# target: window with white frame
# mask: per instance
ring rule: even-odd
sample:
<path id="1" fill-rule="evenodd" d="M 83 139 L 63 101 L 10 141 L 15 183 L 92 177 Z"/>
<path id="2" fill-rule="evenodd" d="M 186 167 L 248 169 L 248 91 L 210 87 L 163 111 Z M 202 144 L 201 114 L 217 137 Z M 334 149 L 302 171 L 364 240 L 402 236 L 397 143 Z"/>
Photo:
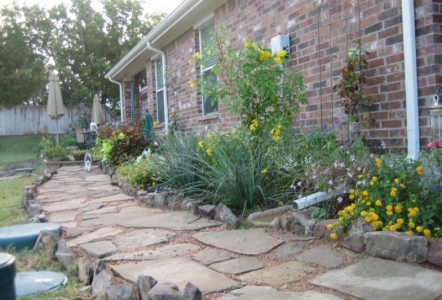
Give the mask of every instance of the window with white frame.
<path id="1" fill-rule="evenodd" d="M 203 115 L 211 114 L 218 110 L 218 102 L 212 104 L 210 97 L 204 96 L 204 82 L 213 81 L 217 80 L 216 74 L 213 73 L 212 70 L 216 63 L 214 32 L 214 26 L 213 24 L 199 31 L 200 48 L 200 52 L 204 59 L 205 64 L 200 67 L 201 76 L 203 80 L 202 91 L 201 95 L 202 99 L 202 105 Z"/>
<path id="2" fill-rule="evenodd" d="M 155 60 L 155 72 L 156 92 L 156 96 L 157 118 L 157 122 L 162 123 L 166 122 L 165 121 L 165 117 L 164 96 L 164 89 L 163 66 L 161 60 L 157 60 L 156 62 Z"/>

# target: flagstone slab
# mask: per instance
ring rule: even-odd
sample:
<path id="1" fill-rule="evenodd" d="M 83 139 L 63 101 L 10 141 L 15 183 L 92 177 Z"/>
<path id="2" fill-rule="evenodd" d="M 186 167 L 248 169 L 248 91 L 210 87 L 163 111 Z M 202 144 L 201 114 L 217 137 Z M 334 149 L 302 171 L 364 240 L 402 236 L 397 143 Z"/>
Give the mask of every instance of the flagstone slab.
<path id="1" fill-rule="evenodd" d="M 199 247 L 195 245 L 191 244 L 175 244 L 173 245 L 169 245 L 162 247 L 156 248 L 155 250 L 151 250 L 132 252 L 123 253 L 117 254 L 107 257 L 102 260 L 106 261 L 122 261 L 127 260 L 134 261 L 153 260 L 173 258 L 180 257 L 195 251 L 199 249 Z"/>
<path id="2" fill-rule="evenodd" d="M 331 246 L 327 245 L 320 245 L 305 251 L 298 256 L 297 259 L 298 261 L 312 263 L 323 266 L 327 268 L 334 268 L 340 266 L 344 262 L 346 258 L 343 254 L 339 252 L 334 250 Z"/>
<path id="3" fill-rule="evenodd" d="M 140 211 L 141 210 L 148 211 L 146 212 L 153 213 L 162 213 L 164 212 L 162 209 L 146 207 L 141 207 L 136 205 L 136 202 L 131 202 L 126 204 L 132 204 L 132 205 L 124 207 L 121 206 L 123 205 L 118 205 L 118 207 L 121 207 L 120 212 L 121 213 L 135 213 Z"/>
<path id="4" fill-rule="evenodd" d="M 276 232 L 272 234 L 275 237 L 281 239 L 285 241 L 305 241 L 314 240 L 318 239 L 316 237 L 312 237 L 300 236 L 293 233 Z"/>
<path id="5" fill-rule="evenodd" d="M 265 233 L 265 229 L 249 229 L 247 230 L 233 230 L 210 232 L 203 232 L 195 234 L 193 237 L 204 244 L 228 250 L 237 253 L 249 255 L 256 255 L 266 253 L 284 242 L 281 240 L 275 239 Z"/>
<path id="6" fill-rule="evenodd" d="M 93 183 L 93 185 L 89 186 L 87 186 L 87 190 L 90 192 L 95 192 L 112 191 L 120 191 L 121 193 L 121 189 L 119 187 L 115 186 L 113 186 L 108 183 L 101 185 L 100 185 L 97 183 Z"/>
<path id="7" fill-rule="evenodd" d="M 115 195 L 120 193 L 120 190 L 113 190 L 103 191 L 99 191 L 93 190 L 95 191 L 89 191 L 88 196 L 91 198 L 101 198 L 110 196 Z"/>
<path id="8" fill-rule="evenodd" d="M 329 288 L 366 300 L 414 299 L 425 300 L 433 300 L 442 295 L 442 273 L 419 266 L 371 257 L 358 262 L 345 268 L 328 272 L 318 276 L 309 281 L 312 284 Z"/>
<path id="9" fill-rule="evenodd" d="M 43 204 L 42 207 L 44 211 L 51 212 L 67 210 L 72 210 L 82 208 L 86 206 L 85 200 L 87 199 L 83 198 L 79 198 L 77 199 L 64 201 L 47 204 Z"/>
<path id="10" fill-rule="evenodd" d="M 116 213 L 119 211 L 116 209 L 118 208 L 110 206 L 112 207 L 106 207 L 101 209 L 89 211 L 86 212 L 82 215 L 94 215 L 101 214 Z"/>
<path id="11" fill-rule="evenodd" d="M 43 203 L 56 202 L 70 200 L 81 198 L 83 198 L 86 196 L 86 192 L 83 191 L 81 192 L 72 193 L 68 192 L 59 193 L 61 192 L 49 193 L 45 193 L 39 194 L 36 198 L 37 201 Z"/>
<path id="12" fill-rule="evenodd" d="M 119 224 L 121 222 L 136 220 L 138 219 L 151 218 L 156 213 L 151 212 L 147 209 L 139 208 L 137 212 L 119 213 L 113 213 L 97 215 L 89 215 L 89 217 L 95 217 L 97 218 L 86 220 L 82 220 L 81 223 L 82 226 L 90 227 L 91 226 L 106 226 Z"/>
<path id="13" fill-rule="evenodd" d="M 208 265 L 219 262 L 224 261 L 236 256 L 225 251 L 217 249 L 206 247 L 206 248 L 202 250 L 193 256 L 193 258 L 203 264 Z"/>
<path id="14" fill-rule="evenodd" d="M 101 259 L 102 258 L 113 255 L 113 254 L 118 253 L 118 249 L 116 248 L 114 244 L 108 241 L 98 241 L 100 242 L 96 242 L 81 244 L 80 247 L 82 249 L 87 253 L 93 256 L 93 257 Z"/>
<path id="15" fill-rule="evenodd" d="M 69 186 L 63 183 L 58 183 L 60 184 L 56 184 L 50 185 L 46 184 L 39 188 L 39 193 L 55 192 L 55 191 L 59 192 L 63 192 L 71 190 L 72 191 L 76 190 L 79 191 L 83 189 L 83 186 L 81 185 L 69 185 Z"/>
<path id="16" fill-rule="evenodd" d="M 160 214 L 156 214 L 146 218 L 135 219 L 128 221 L 118 222 L 117 224 L 127 227 L 138 228 L 161 228 L 173 230 L 179 230 L 184 231 L 193 230 L 197 230 L 205 228 L 218 226 L 222 224 L 221 222 L 198 217 L 188 212 L 182 211 L 175 211 L 171 212 L 165 212 Z"/>
<path id="17" fill-rule="evenodd" d="M 90 200 L 89 203 L 103 203 L 110 202 L 125 201 L 131 200 L 135 199 L 131 196 L 126 195 L 121 193 L 118 193 L 120 194 L 104 197 Z"/>
<path id="18" fill-rule="evenodd" d="M 256 270 L 261 269 L 265 266 L 262 263 L 252 258 L 246 257 L 238 258 L 212 264 L 209 267 L 214 270 L 223 273 L 235 274 L 235 275 Z"/>
<path id="19" fill-rule="evenodd" d="M 276 252 L 272 258 L 272 260 L 276 261 L 284 259 L 290 258 L 304 251 L 305 243 L 301 242 L 292 242 L 282 247 Z"/>
<path id="20" fill-rule="evenodd" d="M 68 228 L 65 230 L 67 239 L 68 238 L 71 238 L 76 237 L 86 232 L 89 232 L 97 230 L 97 228 L 93 227 L 71 227 L 73 228 Z"/>
<path id="21" fill-rule="evenodd" d="M 279 291 L 271 287 L 265 286 L 247 286 L 240 289 L 234 290 L 230 292 L 230 293 L 215 299 L 220 300 L 253 300 L 257 299 L 262 300 L 287 300 L 291 299 L 295 300 L 340 300 L 342 299 L 334 295 L 319 293 L 314 291 L 294 292 L 285 292 Z"/>
<path id="22" fill-rule="evenodd" d="M 99 209 L 103 207 L 105 205 L 101 203 L 91 203 L 93 204 L 88 204 L 88 205 L 82 208 L 78 209 L 78 211 L 82 211 L 86 212 Z"/>
<path id="23" fill-rule="evenodd" d="M 144 230 L 137 230 L 127 233 L 119 237 L 115 241 L 115 245 L 122 248 L 135 249 L 143 248 L 168 242 L 170 238 L 176 237 L 176 233 L 163 230 L 153 229 L 146 229 Z"/>
<path id="24" fill-rule="evenodd" d="M 105 227 L 98 230 L 81 236 L 77 238 L 71 240 L 66 243 L 70 247 L 74 247 L 78 245 L 95 241 L 103 238 L 116 236 L 117 235 L 122 232 L 122 230 L 117 228 L 109 227 Z"/>
<path id="25" fill-rule="evenodd" d="M 301 263 L 295 261 L 291 261 L 276 266 L 255 271 L 236 277 L 242 281 L 257 282 L 263 283 L 274 286 L 279 286 L 284 284 L 298 281 L 309 274 L 315 270 L 315 268 L 307 266 Z"/>
<path id="26" fill-rule="evenodd" d="M 125 279 L 135 283 L 139 275 L 144 274 L 148 274 L 154 278 L 159 282 L 173 282 L 178 286 L 180 291 L 183 291 L 187 283 L 190 282 L 199 287 L 202 293 L 211 293 L 231 289 L 240 288 L 241 284 L 223 275 L 186 258 L 171 258 L 165 259 L 115 265 L 112 270 Z"/>
<path id="27" fill-rule="evenodd" d="M 101 175 L 97 175 L 89 176 L 85 177 L 85 180 L 88 181 L 110 182 L 111 180 L 110 176 L 108 175 L 103 174 Z"/>
<path id="28" fill-rule="evenodd" d="M 66 229 L 70 228 L 74 228 L 77 227 L 77 222 L 75 221 L 70 222 L 58 223 L 62 228 Z"/>
<path id="29" fill-rule="evenodd" d="M 79 212 L 76 211 L 60 211 L 62 212 L 58 212 L 52 213 L 49 217 L 49 221 L 52 223 L 69 222 L 74 221 Z"/>

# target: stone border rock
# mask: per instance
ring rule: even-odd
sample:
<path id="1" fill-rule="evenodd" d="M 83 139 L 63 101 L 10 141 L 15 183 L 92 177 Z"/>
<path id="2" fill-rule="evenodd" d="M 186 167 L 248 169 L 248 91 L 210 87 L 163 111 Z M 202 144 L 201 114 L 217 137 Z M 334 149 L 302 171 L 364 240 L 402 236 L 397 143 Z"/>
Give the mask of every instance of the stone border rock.
<path id="1" fill-rule="evenodd" d="M 278 220 L 278 217 L 280 217 L 285 214 L 285 213 L 290 211 L 294 211 L 293 207 L 288 205 L 284 206 L 283 206 L 272 209 L 266 210 L 262 212 L 257 212 L 253 213 L 248 216 L 247 220 L 255 226 L 262 227 L 279 227 L 280 225 L 280 220 Z M 273 221 L 269 222 L 260 221 L 260 219 L 273 219 L 271 220 Z"/>

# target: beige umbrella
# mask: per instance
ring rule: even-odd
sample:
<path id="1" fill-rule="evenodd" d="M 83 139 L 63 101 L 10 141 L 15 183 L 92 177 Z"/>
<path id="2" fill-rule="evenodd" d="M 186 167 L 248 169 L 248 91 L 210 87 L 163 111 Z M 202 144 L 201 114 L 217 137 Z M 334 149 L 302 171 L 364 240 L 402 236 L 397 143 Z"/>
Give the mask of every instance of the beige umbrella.
<path id="1" fill-rule="evenodd" d="M 96 94 L 93 101 L 92 114 L 91 118 L 91 122 L 96 124 L 97 125 L 98 125 L 103 123 L 103 115 L 102 108 L 99 96 Z"/>
<path id="2" fill-rule="evenodd" d="M 49 90 L 48 95 L 47 112 L 50 118 L 56 121 L 57 127 L 56 138 L 57 146 L 59 141 L 58 132 L 58 121 L 65 113 L 65 107 L 63 103 L 59 81 L 57 75 L 53 72 L 51 72 L 49 80 Z"/>

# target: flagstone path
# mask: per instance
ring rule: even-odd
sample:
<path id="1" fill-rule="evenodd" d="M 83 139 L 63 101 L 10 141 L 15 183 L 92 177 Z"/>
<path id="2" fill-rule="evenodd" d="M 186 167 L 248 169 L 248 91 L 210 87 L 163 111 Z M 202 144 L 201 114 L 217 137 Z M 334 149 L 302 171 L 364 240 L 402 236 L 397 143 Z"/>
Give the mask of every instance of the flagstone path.
<path id="1" fill-rule="evenodd" d="M 181 292 L 189 281 L 198 286 L 204 294 L 203 299 L 237 300 L 256 299 L 268 300 L 281 299 L 349 300 L 360 299 L 408 299 L 433 300 L 442 295 L 442 272 L 425 267 L 375 258 L 338 248 L 331 243 L 276 230 L 255 229 L 229 230 L 226 225 L 216 221 L 198 217 L 187 211 L 171 211 L 148 207 L 135 198 L 123 194 L 120 188 L 112 185 L 110 178 L 95 167 L 90 173 L 78 166 L 60 168 L 50 181 L 41 186 L 37 197 L 48 217 L 49 222 L 61 224 L 68 246 L 77 248 L 79 253 L 101 259 L 112 266 L 113 274 L 134 283 L 140 274 L 149 275 L 161 282 L 168 281 L 177 284 Z"/>

